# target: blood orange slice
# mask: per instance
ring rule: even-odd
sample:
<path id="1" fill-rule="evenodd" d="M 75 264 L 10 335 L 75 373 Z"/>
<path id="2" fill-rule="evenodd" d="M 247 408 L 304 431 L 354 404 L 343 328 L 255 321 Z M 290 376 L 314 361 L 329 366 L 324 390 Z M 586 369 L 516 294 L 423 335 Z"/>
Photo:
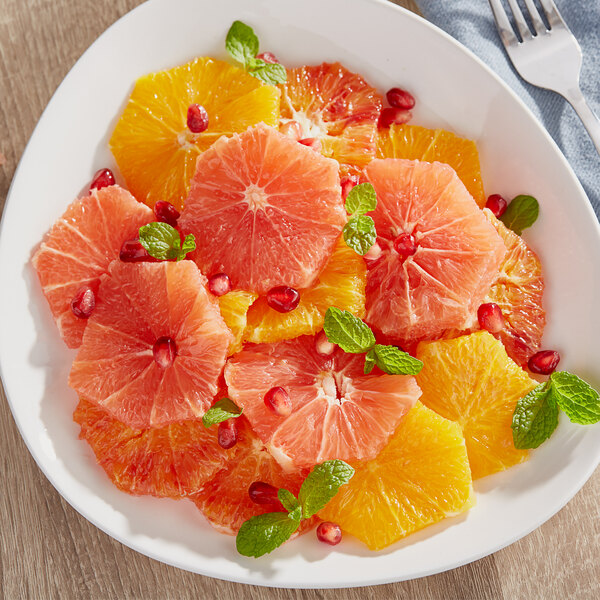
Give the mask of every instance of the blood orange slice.
<path id="1" fill-rule="evenodd" d="M 310 287 L 329 258 L 347 217 L 341 201 L 337 163 L 288 138 L 270 127 L 260 125 L 232 138 L 221 138 L 199 158 L 189 196 L 179 223 L 185 232 L 195 234 L 197 247 L 193 258 L 207 276 L 223 271 L 230 277 L 233 287 L 262 294 L 278 284 L 298 289 Z"/>
<path id="2" fill-rule="evenodd" d="M 366 173 L 376 190 L 378 201 L 376 210 L 371 213 L 376 225 L 379 245 L 382 249 L 381 257 L 368 267 L 366 295 L 366 321 L 377 329 L 403 343 L 440 336 L 447 329 L 469 327 L 474 312 L 498 275 L 498 270 L 506 250 L 501 238 L 482 212 L 453 170 L 447 165 L 397 159 L 376 159 L 367 166 Z M 412 236 L 417 250 L 411 255 L 402 254 L 394 242 L 403 234 Z"/>
<path id="3" fill-rule="evenodd" d="M 412 407 L 420 395 L 420 391 L 413 377 L 397 375 L 364 375 L 364 355 L 349 355 L 336 348 L 329 357 L 316 353 L 314 336 L 303 336 L 295 339 L 274 344 L 261 344 L 247 347 L 229 361 L 225 369 L 225 377 L 230 398 L 242 407 L 254 430 L 276 459 L 284 465 L 307 467 L 326 460 L 338 458 L 350 462 L 370 459 L 377 455 L 408 409 Z M 278 416 L 265 405 L 264 396 L 272 387 L 284 387 L 290 398 L 293 412 L 287 417 Z"/>
<path id="4" fill-rule="evenodd" d="M 108 411 L 112 416 L 133 428 L 159 427 L 178 421 L 201 417 L 212 402 L 232 337 L 220 314 L 217 301 L 209 295 L 205 287 L 205 280 L 192 261 L 151 263 L 124 263 L 114 260 L 109 269 L 110 276 L 102 282 L 98 295 L 99 301 L 88 323 L 81 347 L 72 367 L 69 383 L 82 397 Z M 170 338 L 174 343 L 176 356 L 169 366 L 154 358 L 154 345 L 162 338 Z"/>
<path id="5" fill-rule="evenodd" d="M 323 155 L 337 159 L 340 163 L 366 164 L 374 157 L 377 123 L 382 104 L 381 95 L 359 75 L 348 70 L 339 63 L 324 63 L 318 66 L 305 66 L 289 70 L 287 82 L 281 85 L 281 124 L 294 121 L 300 124 L 303 138 L 318 138 L 321 142 Z"/>
<path id="6" fill-rule="evenodd" d="M 134 429 L 117 420 L 103 409 L 81 398 L 73 417 L 81 427 L 80 438 L 85 439 L 94 451 L 98 462 L 119 490 L 135 495 L 148 494 L 161 497 L 181 498 L 195 493 L 227 463 L 230 454 L 217 444 L 216 426 L 207 430 L 199 420 L 188 420 L 158 428 Z"/>
<path id="7" fill-rule="evenodd" d="M 137 236 L 140 227 L 154 220 L 152 211 L 118 186 L 112 186 L 93 191 L 89 196 L 74 201 L 52 228 L 32 260 L 61 336 L 70 348 L 76 348 L 80 346 L 87 320 L 74 315 L 69 304 L 83 284 L 96 288 L 102 275 L 106 273 L 110 262 L 117 258 L 123 241 Z"/>

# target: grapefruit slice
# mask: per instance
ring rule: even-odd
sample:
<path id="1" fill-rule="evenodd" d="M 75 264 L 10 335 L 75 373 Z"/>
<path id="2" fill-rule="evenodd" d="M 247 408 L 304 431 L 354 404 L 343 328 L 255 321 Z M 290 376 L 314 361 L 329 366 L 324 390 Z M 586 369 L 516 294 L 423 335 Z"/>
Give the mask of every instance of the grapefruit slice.
<path id="1" fill-rule="evenodd" d="M 338 523 L 343 530 L 361 540 L 372 550 L 380 550 L 406 536 L 427 526 L 466 511 L 474 505 L 474 495 L 464 439 L 459 426 L 443 418 L 418 402 L 404 418 L 388 444 L 375 459 L 357 467 L 354 476 L 318 514 L 321 519 Z"/>
<path id="2" fill-rule="evenodd" d="M 442 129 L 429 129 L 418 126 L 405 124 L 403 125 L 393 125 L 388 129 L 379 129 L 377 139 L 377 158 L 396 158 L 446 163 L 453 168 L 469 192 L 480 207 L 484 207 L 486 200 L 482 180 L 477 147 L 474 141 L 460 137 L 453 133 Z"/>
<path id="3" fill-rule="evenodd" d="M 32 262 L 41 283 L 43 292 L 49 304 L 61 336 L 69 348 L 79 348 L 88 320 L 74 316 L 69 304 L 81 286 L 86 285 L 96 288 L 100 279 L 108 270 L 109 264 L 118 257 L 123 241 L 136 237 L 140 227 L 154 220 L 153 212 L 146 206 L 138 201 L 128 192 L 117 186 L 113 186 L 91 191 L 89 196 L 75 200 L 53 226 L 47 237 L 33 257 Z"/>
<path id="4" fill-rule="evenodd" d="M 407 410 L 412 407 L 421 393 L 412 376 L 364 374 L 364 356 L 346 354 L 337 347 L 329 357 L 316 353 L 314 336 L 303 336 L 295 339 L 278 343 L 247 346 L 229 361 L 224 370 L 229 396 L 244 412 L 255 432 L 277 460 L 284 466 L 309 467 L 326 460 L 338 458 L 349 462 L 372 459 L 381 450 Z M 293 412 L 287 417 L 278 416 L 265 405 L 264 396 L 272 387 L 284 387 L 290 398 Z"/>
<path id="5" fill-rule="evenodd" d="M 294 120 L 302 127 L 302 138 L 317 138 L 321 141 L 323 154 L 344 163 L 363 165 L 369 162 L 375 155 L 375 144 L 378 120 L 382 105 L 382 99 L 378 92 L 359 75 L 348 70 L 339 63 L 324 63 L 317 66 L 305 66 L 289 70 L 286 84 L 279 85 L 282 91 L 281 104 L 281 125 Z"/>
<path id="6" fill-rule="evenodd" d="M 486 331 L 480 331 L 454 339 L 420 343 L 416 355 L 425 365 L 416 378 L 423 392 L 421 402 L 445 418 L 455 421 L 461 426 L 465 438 L 473 480 L 505 469 L 527 459 L 529 452 L 514 447 L 511 425 L 513 413 L 517 402 L 538 384 L 509 358 L 502 343 Z"/>
<path id="7" fill-rule="evenodd" d="M 260 125 L 232 138 L 221 138 L 199 158 L 191 188 L 179 224 L 184 232 L 195 234 L 197 247 L 193 257 L 202 271 L 208 276 L 223 271 L 230 277 L 233 287 L 262 294 L 274 286 L 284 285 L 299 289 L 310 287 L 327 261 L 346 221 L 346 214 L 341 201 L 337 163 L 320 155 L 267 126 Z"/>
<path id="8" fill-rule="evenodd" d="M 506 250 L 501 238 L 474 201 L 454 171 L 448 165 L 396 159 L 375 159 L 366 168 L 367 175 L 376 190 L 378 201 L 376 210 L 370 213 L 375 222 L 382 256 L 368 265 L 366 296 L 366 321 L 382 333 L 407 345 L 416 340 L 437 338 L 447 329 L 470 327 L 474 312 L 498 275 L 498 270 Z M 394 241 L 402 234 L 413 235 L 417 252 L 405 257 L 395 249 Z"/>
<path id="9" fill-rule="evenodd" d="M 276 126 L 279 119 L 280 92 L 276 87 L 265 85 L 241 69 L 215 59 L 204 57 L 171 69 L 150 74 L 138 79 L 124 111 L 111 137 L 109 144 L 128 187 L 136 197 L 152 206 L 159 200 L 167 200 L 180 211 L 187 195 L 198 155 L 204 151 L 223 135 L 228 136 L 261 122 Z M 187 110 L 194 103 L 204 107 L 208 115 L 208 128 L 201 133 L 192 133 L 187 126 Z"/>
<path id="10" fill-rule="evenodd" d="M 101 283 L 98 295 L 99 301 L 88 323 L 81 347 L 72 367 L 69 383 L 86 400 L 105 409 L 111 416 L 136 429 L 164 426 L 174 422 L 201 417 L 212 402 L 232 337 L 220 314 L 217 302 L 210 296 L 205 287 L 205 280 L 192 261 L 149 263 L 125 263 L 114 260 L 109 269 L 110 276 Z M 175 344 L 176 356 L 170 366 L 161 366 L 154 356 L 153 349 L 158 340 L 165 337 L 171 338 Z"/>
<path id="11" fill-rule="evenodd" d="M 105 410 L 81 398 L 72 418 L 81 426 L 80 438 L 88 442 L 101 466 L 115 485 L 122 491 L 135 495 L 147 494 L 160 497 L 181 498 L 195 493 L 218 471 L 225 466 L 229 458 L 228 451 L 222 449 L 217 443 L 217 427 L 206 429 L 199 420 L 188 420 L 158 428 L 134 429 L 117 420 Z"/>

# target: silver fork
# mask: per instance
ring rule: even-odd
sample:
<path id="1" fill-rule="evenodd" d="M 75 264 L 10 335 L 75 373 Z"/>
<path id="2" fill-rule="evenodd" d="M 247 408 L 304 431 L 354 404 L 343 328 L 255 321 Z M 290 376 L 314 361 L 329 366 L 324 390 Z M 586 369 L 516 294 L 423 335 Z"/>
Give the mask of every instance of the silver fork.
<path id="1" fill-rule="evenodd" d="M 600 121 L 587 103 L 581 91 L 579 82 L 582 59 L 582 54 L 580 46 L 562 18 L 553 0 L 539 0 L 549 24 L 549 29 L 545 25 L 533 0 L 524 0 L 534 31 L 531 31 L 516 0 L 508 0 L 519 35 L 517 36 L 502 5 L 501 0 L 488 0 L 491 7 L 502 42 L 513 65 L 522 78 L 533 85 L 555 91 L 564 97 L 573 107 L 582 121 L 597 149 L 600 154 Z"/>

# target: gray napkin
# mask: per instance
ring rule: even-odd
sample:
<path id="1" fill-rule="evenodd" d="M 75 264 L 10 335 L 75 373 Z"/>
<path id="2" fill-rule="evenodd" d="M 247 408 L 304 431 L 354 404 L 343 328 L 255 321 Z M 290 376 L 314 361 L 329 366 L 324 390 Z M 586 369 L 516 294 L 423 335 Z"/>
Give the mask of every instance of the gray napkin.
<path id="1" fill-rule="evenodd" d="M 532 86 L 521 79 L 513 68 L 501 44 L 487 0 L 417 0 L 423 17 L 443 29 L 470 49 L 492 68 L 527 104 L 556 141 L 581 181 L 598 216 L 600 216 L 600 157 L 575 112 L 563 98 L 555 93 Z M 581 45 L 583 53 L 583 66 L 581 76 L 582 91 L 596 114 L 600 114 L 600 0 L 555 0 L 563 18 Z"/>

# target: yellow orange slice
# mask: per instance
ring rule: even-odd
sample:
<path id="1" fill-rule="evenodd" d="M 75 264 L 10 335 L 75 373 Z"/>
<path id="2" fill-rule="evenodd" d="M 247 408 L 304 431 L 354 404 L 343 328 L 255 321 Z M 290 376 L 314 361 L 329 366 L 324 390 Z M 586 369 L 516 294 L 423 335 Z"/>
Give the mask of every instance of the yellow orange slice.
<path id="1" fill-rule="evenodd" d="M 243 335 L 247 324 L 247 313 L 249 308 L 258 296 L 255 293 L 242 290 L 234 290 L 218 298 L 221 315 L 231 331 L 234 337 L 229 349 L 229 355 L 234 354 L 240 350 L 242 346 Z"/>

